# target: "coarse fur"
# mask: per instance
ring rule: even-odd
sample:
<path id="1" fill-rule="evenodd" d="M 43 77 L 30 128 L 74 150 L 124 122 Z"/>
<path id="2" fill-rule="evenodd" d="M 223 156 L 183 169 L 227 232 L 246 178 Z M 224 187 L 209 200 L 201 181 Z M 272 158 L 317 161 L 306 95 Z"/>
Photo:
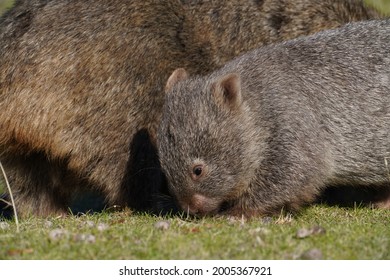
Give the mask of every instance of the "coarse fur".
<path id="1" fill-rule="evenodd" d="M 0 20 L 0 159 L 4 165 L 16 198 L 17 210 L 23 215 L 35 214 L 43 216 L 66 213 L 71 199 L 83 189 L 94 189 L 102 193 L 109 204 L 127 205 L 135 209 L 160 211 L 166 204 L 171 207 L 169 199 L 165 201 L 165 178 L 160 169 L 155 142 L 155 135 L 164 100 L 164 85 L 170 73 L 178 67 L 185 67 L 190 74 L 204 74 L 216 69 L 235 56 L 258 46 L 342 25 L 350 20 L 361 20 L 378 17 L 377 13 L 365 7 L 361 1 L 314 1 L 310 0 L 258 1 L 186 1 L 170 0 L 166 1 L 148 0 L 137 1 L 123 0 L 19 0 Z"/>
<path id="2" fill-rule="evenodd" d="M 215 0 L 182 0 L 186 10 L 186 20 L 183 25 L 183 30 L 191 30 L 191 33 L 185 33 L 181 36 L 186 47 L 197 48 L 208 57 L 212 66 L 219 67 L 229 60 L 249 50 L 268 44 L 283 41 L 301 36 L 315 33 L 322 30 L 337 28 L 349 22 L 361 21 L 383 17 L 376 10 L 369 8 L 360 0 L 248 0 L 244 1 L 240 0 L 225 1 Z"/>
<path id="3" fill-rule="evenodd" d="M 158 135 L 158 148 L 161 165 L 167 176 L 170 189 L 183 210 L 200 215 L 223 213 L 246 216 L 276 214 L 283 210 L 294 211 L 311 202 L 328 186 L 349 185 L 357 187 L 383 188 L 387 190 L 378 201 L 379 206 L 390 208 L 390 172 L 387 163 L 390 156 L 390 41 L 390 19 L 349 24 L 338 29 L 321 32 L 314 35 L 256 49 L 233 60 L 220 69 L 206 76 L 187 78 L 183 68 L 174 71 L 169 80 L 161 125 Z"/>

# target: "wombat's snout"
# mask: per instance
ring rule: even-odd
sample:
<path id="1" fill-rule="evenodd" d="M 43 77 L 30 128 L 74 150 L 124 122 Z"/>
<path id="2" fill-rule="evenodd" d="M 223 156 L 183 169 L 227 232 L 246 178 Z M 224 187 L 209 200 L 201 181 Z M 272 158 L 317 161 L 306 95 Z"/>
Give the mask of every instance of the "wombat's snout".
<path id="1" fill-rule="evenodd" d="M 203 195 L 199 194 L 193 194 L 187 201 L 183 202 L 180 203 L 182 210 L 189 213 L 189 214 L 194 215 L 202 216 L 215 213 L 219 211 L 220 202 L 215 199 L 207 197 Z"/>

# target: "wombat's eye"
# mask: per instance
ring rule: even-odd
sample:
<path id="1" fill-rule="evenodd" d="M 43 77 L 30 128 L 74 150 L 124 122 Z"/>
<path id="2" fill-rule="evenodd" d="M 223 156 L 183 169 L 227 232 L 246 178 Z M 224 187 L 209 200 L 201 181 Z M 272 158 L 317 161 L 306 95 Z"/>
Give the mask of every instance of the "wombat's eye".
<path id="1" fill-rule="evenodd" d="M 195 176 L 199 176 L 201 175 L 203 171 L 203 167 L 201 166 L 196 166 L 193 170 L 193 172 Z"/>
<path id="2" fill-rule="evenodd" d="M 207 166 L 204 164 L 197 164 L 193 166 L 191 172 L 191 178 L 195 181 L 196 181 L 204 177 L 206 173 L 207 169 Z"/>

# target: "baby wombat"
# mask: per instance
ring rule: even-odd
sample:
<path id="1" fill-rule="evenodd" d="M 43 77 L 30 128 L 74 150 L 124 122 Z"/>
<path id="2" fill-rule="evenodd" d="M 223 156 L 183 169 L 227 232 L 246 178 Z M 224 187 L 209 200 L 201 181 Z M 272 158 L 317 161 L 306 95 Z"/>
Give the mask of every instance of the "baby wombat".
<path id="1" fill-rule="evenodd" d="M 188 78 L 185 69 L 176 69 L 168 80 L 166 87 L 167 95 L 161 124 L 158 134 L 158 147 L 161 164 L 170 184 L 170 190 L 183 210 L 200 215 L 222 213 L 247 216 L 280 213 L 281 209 L 293 211 L 313 201 L 320 191 L 328 186 L 347 185 L 366 187 L 386 186 L 390 188 L 390 166 L 388 166 L 390 149 L 390 20 L 353 23 L 341 28 L 257 49 L 233 60 L 220 69 L 207 76 Z M 382 206 L 390 208 L 388 197 L 382 197 Z"/>

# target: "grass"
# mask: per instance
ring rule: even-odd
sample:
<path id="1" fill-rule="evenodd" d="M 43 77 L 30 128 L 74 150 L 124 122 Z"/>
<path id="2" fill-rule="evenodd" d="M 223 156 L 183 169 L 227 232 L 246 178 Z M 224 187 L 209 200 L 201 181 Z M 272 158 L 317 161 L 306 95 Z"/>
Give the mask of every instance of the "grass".
<path id="1" fill-rule="evenodd" d="M 3 199 L 0 199 L 4 202 L 10 203 L 9 204 L 11 207 L 12 205 L 13 210 L 16 227 L 16 232 L 19 233 L 20 231 L 19 226 L 18 215 L 16 209 L 15 203 L 13 197 L 13 193 L 8 180 L 7 176 L 3 167 L 2 163 L 0 161 L 0 167 L 1 173 L 3 176 L 5 184 L 7 187 L 8 195 L 9 193 L 10 202 L 7 201 Z M 4 192 L 4 189 L 3 191 L 1 187 L 0 189 L 0 194 Z"/>
<path id="2" fill-rule="evenodd" d="M 15 0 L 0 0 L 0 14 L 5 10 L 13 5 L 14 1 Z"/>
<path id="3" fill-rule="evenodd" d="M 385 210 L 362 208 L 347 209 L 317 205 L 306 209 L 300 214 L 294 217 L 258 219 L 249 221 L 231 220 L 224 218 L 189 219 L 177 217 L 166 218 L 132 213 L 127 210 L 120 212 L 44 219 L 33 217 L 22 221 L 20 233 L 15 233 L 16 227 L 13 221 L 3 221 L 0 225 L 0 259 L 150 259 L 292 259 L 313 258 L 307 252 L 317 248 L 317 258 L 326 259 L 390 259 L 390 212 Z M 303 229 L 310 229 L 318 225 L 321 230 L 318 234 L 309 234 L 304 238 L 299 238 L 296 233 Z M 168 229 L 161 229 L 156 223 L 161 222 Z"/>
<path id="4" fill-rule="evenodd" d="M 382 13 L 386 15 L 390 15 L 390 0 L 365 0 L 365 3 L 374 7 L 378 10 L 382 12 Z"/>

